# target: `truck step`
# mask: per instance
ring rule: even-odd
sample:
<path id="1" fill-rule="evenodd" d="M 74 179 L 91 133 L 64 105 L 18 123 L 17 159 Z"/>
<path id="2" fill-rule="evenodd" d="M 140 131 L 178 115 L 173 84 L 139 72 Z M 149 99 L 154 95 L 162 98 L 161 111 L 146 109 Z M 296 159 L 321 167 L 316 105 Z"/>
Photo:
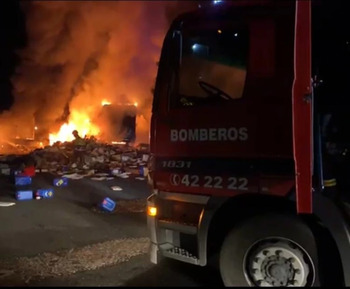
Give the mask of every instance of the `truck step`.
<path id="1" fill-rule="evenodd" d="M 188 263 L 190 263 L 195 265 L 199 265 L 199 259 L 186 250 L 179 247 L 176 247 L 174 246 L 170 248 L 167 246 L 168 244 L 164 245 L 160 245 L 160 248 L 162 252 L 163 256 L 167 257 L 181 261 Z"/>
<path id="2" fill-rule="evenodd" d="M 159 219 L 158 222 L 158 226 L 162 228 L 168 229 L 188 234 L 193 235 L 197 234 L 197 228 L 196 224 L 191 224 L 179 222 L 176 222 L 172 220 L 164 219 Z"/>

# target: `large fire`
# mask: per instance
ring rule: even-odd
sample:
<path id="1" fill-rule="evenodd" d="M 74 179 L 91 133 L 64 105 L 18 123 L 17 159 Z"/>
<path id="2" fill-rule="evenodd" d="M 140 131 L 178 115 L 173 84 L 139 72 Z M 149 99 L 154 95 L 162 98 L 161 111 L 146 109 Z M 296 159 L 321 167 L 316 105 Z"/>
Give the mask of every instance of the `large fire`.
<path id="1" fill-rule="evenodd" d="M 78 130 L 80 137 L 91 136 L 98 136 L 101 131 L 99 127 L 91 122 L 90 118 L 88 113 L 80 111 L 76 109 L 71 112 L 69 122 L 62 125 L 57 133 L 53 133 L 49 134 L 49 140 L 50 146 L 56 142 L 69 142 L 75 139 L 72 133 L 74 130 Z M 104 98 L 101 102 L 101 106 L 108 106 L 112 104 L 112 102 Z M 126 103 L 123 105 L 133 105 L 136 107 L 138 106 L 138 102 L 134 101 L 136 102 L 130 103 Z"/>
<path id="2" fill-rule="evenodd" d="M 81 137 L 90 136 L 97 136 L 100 132 L 99 128 L 90 121 L 88 114 L 80 112 L 74 109 L 71 113 L 69 122 L 62 125 L 57 133 L 50 133 L 49 138 L 50 145 L 51 145 L 58 141 L 63 142 L 69 142 L 74 140 L 74 135 L 73 137 L 72 132 L 76 129 Z"/>

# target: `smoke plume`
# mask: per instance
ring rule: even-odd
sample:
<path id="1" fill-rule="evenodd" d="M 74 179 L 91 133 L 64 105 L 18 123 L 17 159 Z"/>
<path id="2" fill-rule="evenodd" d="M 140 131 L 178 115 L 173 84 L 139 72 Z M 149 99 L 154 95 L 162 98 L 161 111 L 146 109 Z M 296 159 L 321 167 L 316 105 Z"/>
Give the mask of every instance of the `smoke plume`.
<path id="1" fill-rule="evenodd" d="M 13 133 L 13 129 L 2 125 L 6 122 L 17 127 L 22 133 L 33 119 L 43 132 L 57 132 L 62 124 L 72 119 L 73 115 L 95 119 L 100 112 L 101 101 L 106 99 L 113 103 L 138 103 L 137 142 L 147 142 L 152 97 L 151 90 L 154 84 L 161 46 L 166 31 L 170 22 L 177 14 L 195 7 L 194 2 L 181 1 L 38 1 L 22 2 L 26 17 L 27 45 L 25 49 L 19 52 L 21 61 L 12 79 L 15 101 L 10 111 L 2 115 L 0 120 L 5 134 Z"/>

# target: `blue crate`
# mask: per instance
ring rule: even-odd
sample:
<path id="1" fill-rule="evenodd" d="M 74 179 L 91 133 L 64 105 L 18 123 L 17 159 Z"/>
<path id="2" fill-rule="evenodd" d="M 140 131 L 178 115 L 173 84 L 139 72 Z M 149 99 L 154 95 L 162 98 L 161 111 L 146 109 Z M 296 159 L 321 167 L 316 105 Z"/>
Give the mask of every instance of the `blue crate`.
<path id="1" fill-rule="evenodd" d="M 36 197 L 47 198 L 52 198 L 54 195 L 54 193 L 52 189 L 38 189 L 35 194 Z"/>
<path id="2" fill-rule="evenodd" d="M 68 184 L 68 178 L 63 177 L 61 178 L 55 178 L 53 182 L 54 186 L 58 186 L 56 187 L 63 186 L 67 186 Z"/>
<path id="3" fill-rule="evenodd" d="M 107 197 L 107 198 L 104 199 L 100 205 L 100 207 L 104 210 L 111 212 L 114 211 L 114 210 L 116 206 L 116 202 L 111 199 Z"/>
<path id="4" fill-rule="evenodd" d="M 32 182 L 32 178 L 27 176 L 15 176 L 15 185 L 17 186 L 21 186 L 30 185 Z"/>
<path id="5" fill-rule="evenodd" d="M 140 166 L 139 169 L 139 175 L 143 177 L 144 175 L 144 166 Z"/>
<path id="6" fill-rule="evenodd" d="M 24 200 L 29 200 L 33 199 L 33 191 L 29 190 L 21 190 L 17 191 L 15 195 L 17 200 L 21 201 Z"/>

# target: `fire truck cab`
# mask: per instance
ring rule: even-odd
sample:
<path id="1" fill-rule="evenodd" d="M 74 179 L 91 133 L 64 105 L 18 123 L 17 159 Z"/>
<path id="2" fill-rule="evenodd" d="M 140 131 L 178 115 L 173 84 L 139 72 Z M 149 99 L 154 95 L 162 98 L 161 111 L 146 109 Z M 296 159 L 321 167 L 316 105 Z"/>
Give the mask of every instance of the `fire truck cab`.
<path id="1" fill-rule="evenodd" d="M 350 241 L 349 237 L 350 161 L 347 153 L 350 148 L 349 114 L 346 99 L 350 91 L 348 81 L 350 74 L 350 34 L 347 1 L 272 1 L 215 1 L 208 7 L 179 16 L 172 24 L 163 43 L 154 95 L 150 142 L 151 148 L 150 179 L 154 192 L 148 199 L 148 222 L 151 239 L 151 262 L 158 263 L 161 258 L 170 258 L 202 266 L 207 265 L 217 257 L 224 286 L 308 286 L 331 285 L 350 286 Z"/>

